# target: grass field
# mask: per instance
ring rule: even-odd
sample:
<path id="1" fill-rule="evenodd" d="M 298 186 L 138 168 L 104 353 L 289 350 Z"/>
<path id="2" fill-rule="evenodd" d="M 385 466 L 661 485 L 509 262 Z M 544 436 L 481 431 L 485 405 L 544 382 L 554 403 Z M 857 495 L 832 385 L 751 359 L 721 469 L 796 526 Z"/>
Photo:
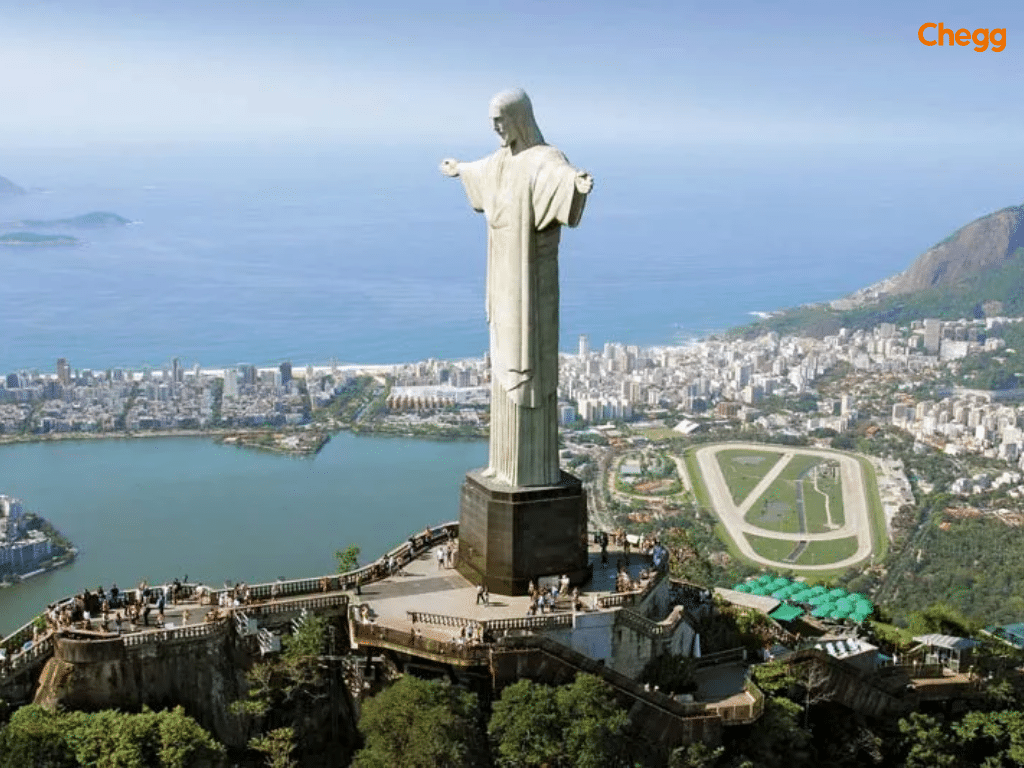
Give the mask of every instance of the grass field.
<path id="1" fill-rule="evenodd" d="M 810 542 L 796 561 L 798 565 L 818 565 L 838 562 L 855 554 L 857 547 L 857 537 L 853 536 L 840 539 Z"/>
<path id="2" fill-rule="evenodd" d="M 839 477 L 838 467 L 832 462 L 823 462 L 818 472 L 805 478 L 803 489 L 805 516 L 807 531 L 811 533 L 826 532 L 842 525 L 844 521 L 841 481 Z M 830 515 L 832 526 L 829 525 Z"/>
<path id="3" fill-rule="evenodd" d="M 636 435 L 644 437 L 654 442 L 663 441 L 681 437 L 680 433 L 666 427 L 650 427 L 652 428 L 634 429 L 631 431 Z"/>
<path id="4" fill-rule="evenodd" d="M 872 543 L 873 556 L 876 561 L 881 561 L 886 555 L 889 544 L 888 531 L 877 483 L 875 469 L 867 459 L 858 457 L 865 478 L 864 487 L 868 505 L 873 538 Z"/>
<path id="5" fill-rule="evenodd" d="M 745 517 L 746 521 L 755 526 L 768 530 L 791 533 L 812 532 L 823 532 L 827 530 L 824 525 L 824 504 L 822 499 L 818 513 L 814 519 L 806 518 L 807 530 L 802 530 L 799 519 L 797 503 L 797 482 L 811 467 L 824 462 L 819 456 L 795 455 L 772 484 L 751 507 Z M 806 490 L 812 486 L 804 482 L 805 517 L 807 513 L 806 504 L 809 495 Z"/>
<path id="6" fill-rule="evenodd" d="M 782 564 L 785 558 L 793 551 L 796 546 L 796 542 L 762 537 L 750 534 L 746 534 L 746 538 L 756 553 L 765 558 Z"/>
<path id="7" fill-rule="evenodd" d="M 840 539 L 810 542 L 794 563 L 783 562 L 797 547 L 797 542 L 774 539 L 747 534 L 747 539 L 754 550 L 761 556 L 779 563 L 781 567 L 807 565 L 825 565 L 837 562 L 853 555 L 857 549 L 857 537 L 848 537 Z"/>
<path id="8" fill-rule="evenodd" d="M 729 489 L 734 503 L 739 505 L 778 462 L 782 458 L 782 453 L 772 451 L 726 450 L 717 454 L 717 460 Z"/>

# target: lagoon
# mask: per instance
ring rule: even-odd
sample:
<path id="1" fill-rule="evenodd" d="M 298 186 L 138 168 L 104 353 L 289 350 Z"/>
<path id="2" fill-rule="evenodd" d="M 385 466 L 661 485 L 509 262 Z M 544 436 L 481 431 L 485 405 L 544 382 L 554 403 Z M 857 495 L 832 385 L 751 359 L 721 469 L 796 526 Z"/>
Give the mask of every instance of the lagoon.
<path id="1" fill-rule="evenodd" d="M 339 433 L 313 458 L 288 457 L 217 444 L 206 438 L 178 438 L 74 440 L 0 446 L 0 488 L 51 521 L 79 547 L 79 557 L 70 565 L 0 591 L 0 635 L 9 633 L 60 597 L 115 582 L 124 589 L 145 579 L 154 584 L 185 576 L 218 586 L 226 580 L 257 582 L 335 572 L 334 552 L 353 543 L 361 547 L 365 563 L 429 524 L 458 519 L 459 489 L 466 470 L 486 464 L 487 441 L 444 442 Z"/>

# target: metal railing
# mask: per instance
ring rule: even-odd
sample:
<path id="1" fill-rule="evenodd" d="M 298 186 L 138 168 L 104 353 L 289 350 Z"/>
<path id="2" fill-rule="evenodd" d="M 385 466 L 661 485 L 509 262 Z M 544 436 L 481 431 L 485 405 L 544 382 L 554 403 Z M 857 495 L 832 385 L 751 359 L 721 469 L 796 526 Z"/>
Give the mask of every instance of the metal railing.
<path id="1" fill-rule="evenodd" d="M 16 654 L 7 656 L 3 663 L 0 663 L 0 682 L 5 682 L 43 658 L 48 658 L 52 655 L 54 648 L 53 634 L 49 634 L 34 642 L 31 647 L 21 650 Z"/>
<path id="2" fill-rule="evenodd" d="M 461 644 L 429 638 L 409 631 L 395 629 L 381 624 L 352 621 L 351 625 L 354 639 L 359 644 L 396 647 L 401 650 L 408 650 L 421 654 L 428 654 L 452 663 L 485 664 L 489 661 L 489 646 Z"/>

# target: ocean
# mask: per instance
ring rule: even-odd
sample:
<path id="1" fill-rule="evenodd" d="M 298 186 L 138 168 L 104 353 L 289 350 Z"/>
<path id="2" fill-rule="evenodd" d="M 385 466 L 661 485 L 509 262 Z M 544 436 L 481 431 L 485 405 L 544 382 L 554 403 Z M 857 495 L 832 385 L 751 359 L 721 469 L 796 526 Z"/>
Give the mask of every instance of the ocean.
<path id="1" fill-rule="evenodd" d="M 458 181 L 441 177 L 437 165 L 445 155 L 474 160 L 493 146 L 303 147 L 254 145 L 135 147 L 23 151 L 0 159 L 0 173 L 31 192 L 0 201 L 0 223 L 110 211 L 133 221 L 131 227 L 97 230 L 54 230 L 81 238 L 80 248 L 0 248 L 0 374 L 23 369 L 54 371 L 59 356 L 76 368 L 162 368 L 175 356 L 185 365 L 377 363 L 480 356 L 487 344 L 484 304 L 485 224 L 470 208 Z M 861 148 L 644 147 L 562 146 L 572 162 L 594 174 L 595 185 L 580 227 L 563 233 L 561 251 L 561 349 L 575 350 L 578 334 L 588 334 L 593 348 L 609 340 L 642 345 L 673 345 L 751 320 L 751 313 L 842 296 L 905 268 L 915 256 L 969 220 L 1021 199 L 1004 157 L 981 148 L 920 148 L 900 154 Z M 333 568 L 333 550 L 355 542 L 371 558 L 427 524 L 457 518 L 458 487 L 465 471 L 486 462 L 485 442 L 445 443 L 338 435 L 316 458 L 299 460 L 219 446 L 202 439 L 108 440 L 0 447 L 0 492 L 19 497 L 69 535 L 83 550 L 74 565 L 0 592 L 0 634 L 17 627 L 52 600 L 88 587 L 188 575 L 214 582 L 312 575 Z"/>
<path id="2" fill-rule="evenodd" d="M 19 219 L 53 219 L 106 210 L 138 223 L 113 230 L 68 231 L 85 243 L 79 248 L 0 248 L 4 268 L 0 280 L 0 372 L 35 368 L 52 371 L 59 356 L 76 368 L 161 367 L 174 356 L 191 365 L 353 362 L 378 363 L 481 356 L 487 344 L 484 307 L 485 223 L 469 209 L 460 182 L 440 176 L 437 162 L 460 147 L 324 148 L 205 146 L 20 153 L 0 162 L 0 174 L 33 191 L 30 195 L 0 201 L 0 224 Z M 561 348 L 573 350 L 579 334 L 588 334 L 594 347 L 610 340 L 647 345 L 675 344 L 746 322 L 753 312 L 836 298 L 901 270 L 918 254 L 970 219 L 1020 199 L 1012 178 L 977 173 L 978 158 L 965 158 L 961 175 L 948 163 L 932 168 L 927 157 L 875 157 L 869 152 L 770 152 L 720 147 L 692 150 L 628 152 L 610 147 L 563 147 L 573 162 L 593 173 L 596 185 L 579 228 L 563 232 L 561 251 Z M 462 158 L 478 157 L 490 146 L 465 148 Z"/>

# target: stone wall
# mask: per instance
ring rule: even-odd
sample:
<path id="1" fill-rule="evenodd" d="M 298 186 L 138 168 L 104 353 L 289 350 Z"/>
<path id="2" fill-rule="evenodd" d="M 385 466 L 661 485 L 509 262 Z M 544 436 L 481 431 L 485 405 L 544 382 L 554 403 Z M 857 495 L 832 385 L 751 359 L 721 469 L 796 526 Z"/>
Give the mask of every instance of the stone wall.
<path id="1" fill-rule="evenodd" d="M 237 646 L 227 623 L 210 626 L 205 633 L 174 637 L 128 645 L 125 636 L 102 640 L 57 637 L 53 656 L 47 663 L 39 679 L 34 701 L 42 706 L 91 711 L 108 708 L 137 711 L 144 705 L 156 710 L 181 705 L 220 740 L 229 745 L 244 743 L 247 737 L 235 717 L 228 713 L 229 704 L 244 694 L 244 672 L 250 665 L 248 654 Z"/>

